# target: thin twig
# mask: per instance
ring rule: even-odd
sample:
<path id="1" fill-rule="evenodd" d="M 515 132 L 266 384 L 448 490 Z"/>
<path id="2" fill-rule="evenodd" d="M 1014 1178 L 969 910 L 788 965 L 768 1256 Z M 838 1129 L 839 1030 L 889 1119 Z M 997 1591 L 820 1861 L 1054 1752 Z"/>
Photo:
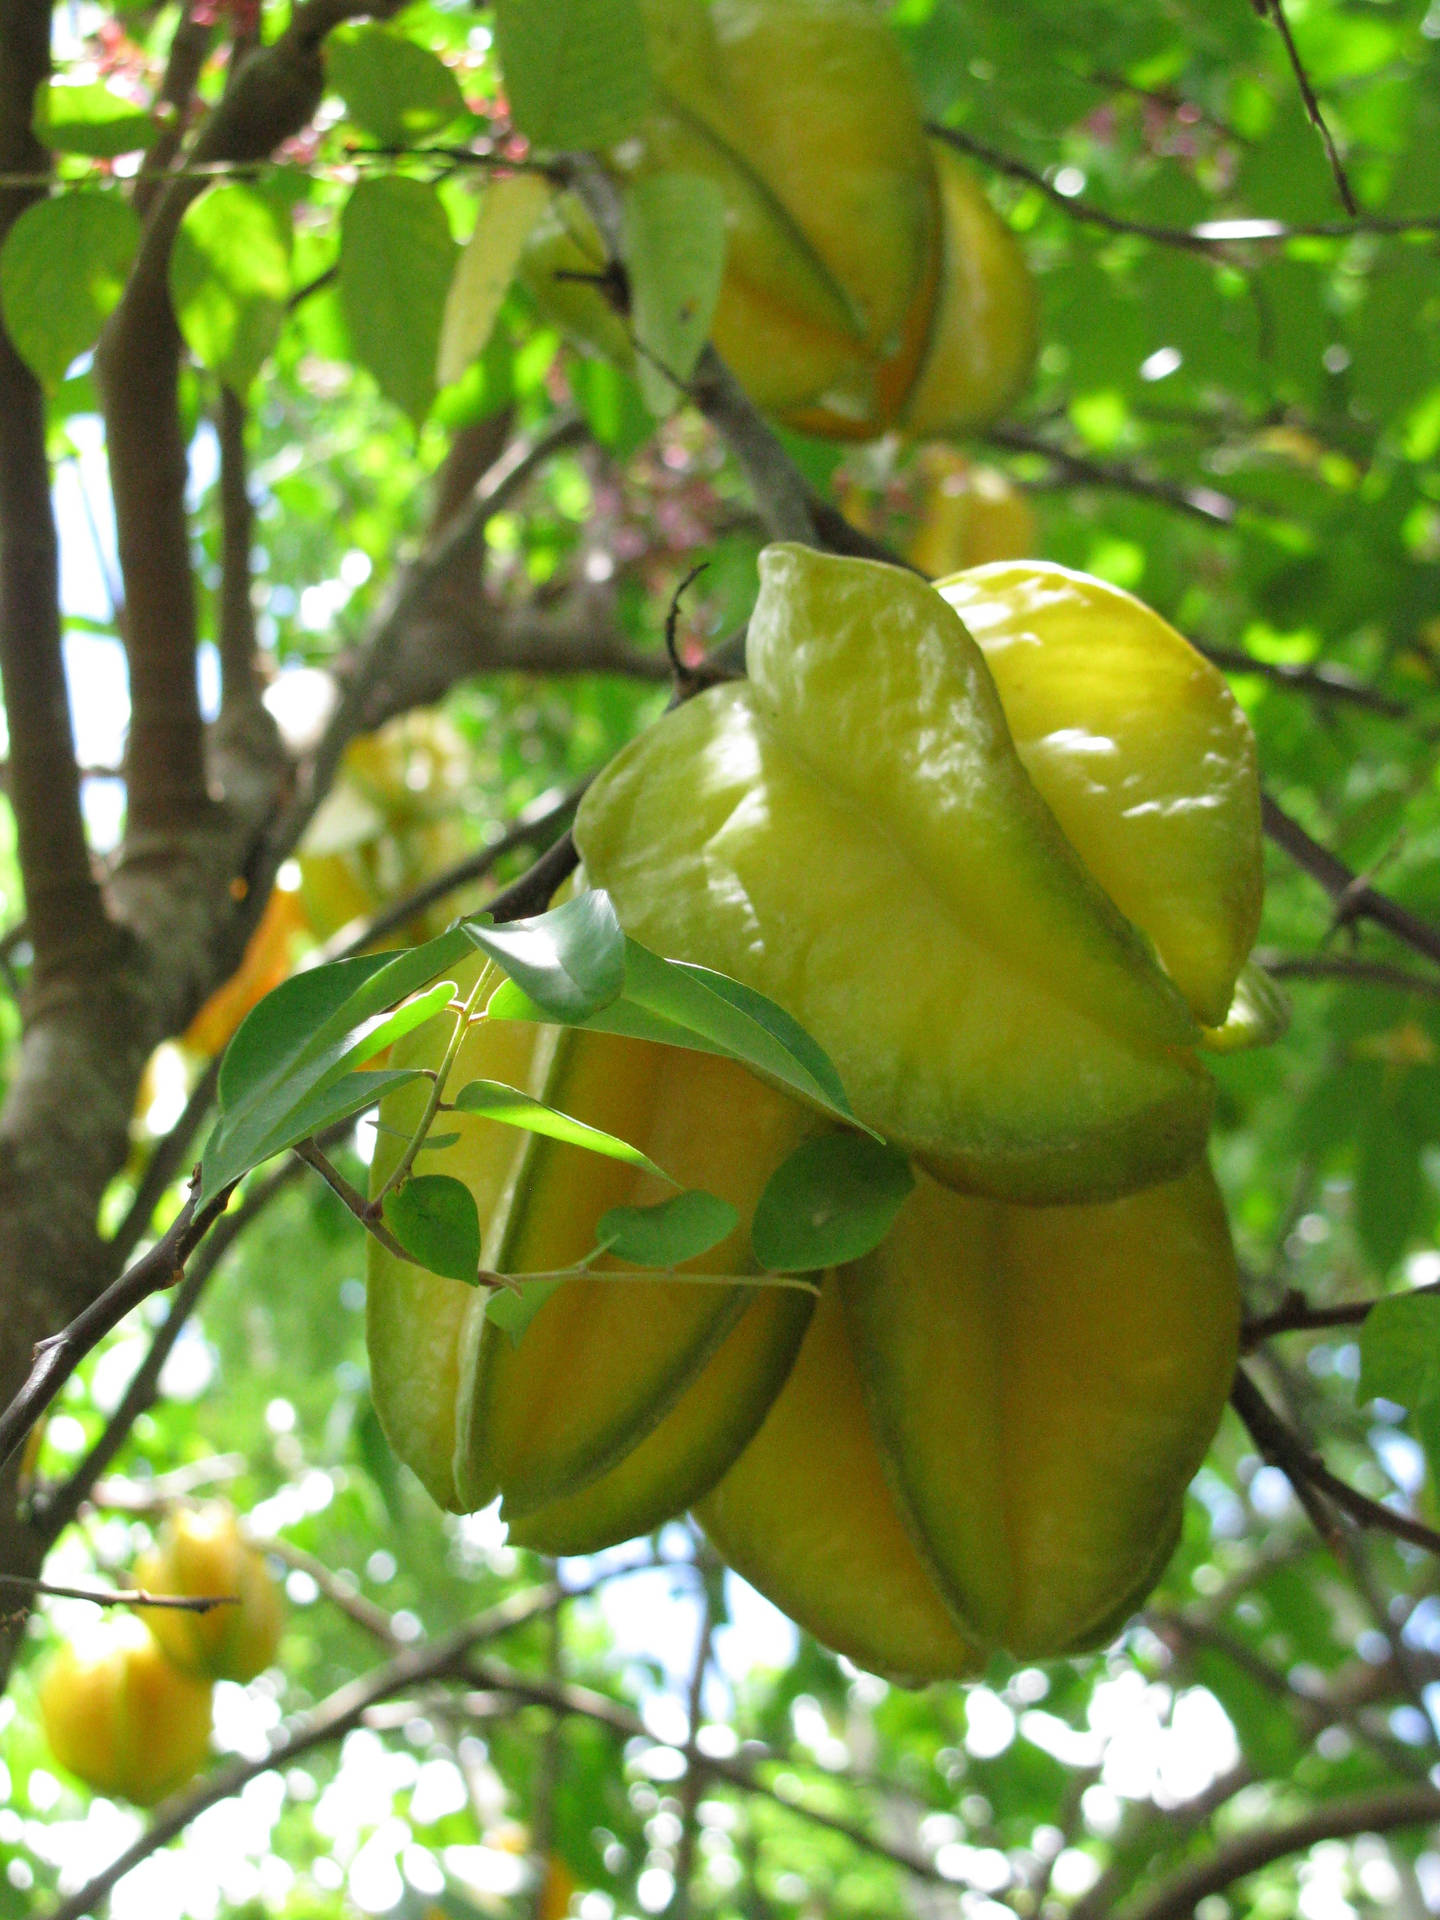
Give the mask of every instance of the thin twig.
<path id="1" fill-rule="evenodd" d="M 1283 1472 L 1313 1520 L 1313 1495 L 1318 1494 L 1358 1525 L 1379 1530 L 1440 1556 L 1440 1533 L 1366 1495 L 1329 1471 L 1303 1439 L 1275 1412 L 1243 1369 L 1237 1369 L 1230 1399 L 1264 1458 Z"/>
<path id="2" fill-rule="evenodd" d="M 1326 890 L 1337 908 L 1336 921 L 1340 926 L 1365 917 L 1383 926 L 1409 947 L 1440 965 L 1440 930 L 1369 885 L 1316 840 L 1267 793 L 1262 796 L 1262 818 L 1265 834 Z"/>
<path id="3" fill-rule="evenodd" d="M 995 171 L 1033 186 L 1075 221 L 1112 232 L 1191 252 L 1226 257 L 1236 245 L 1272 247 L 1297 239 L 1345 239 L 1361 233 L 1384 238 L 1440 232 L 1440 213 L 1388 216 L 1358 216 L 1344 222 L 1284 222 L 1268 217 L 1235 216 L 1203 222 L 1185 229 L 1129 220 L 1072 195 L 1063 194 L 1046 175 L 1018 158 L 998 150 L 960 130 L 932 123 L 929 129 L 934 136 L 977 159 Z"/>
<path id="4" fill-rule="evenodd" d="M 1239 516 L 1240 502 L 1210 486 L 1189 486 L 1146 474 L 1122 462 L 1103 460 L 1055 445 L 1040 435 L 1015 426 L 991 427 L 984 437 L 989 444 L 1005 451 L 1038 454 L 1048 459 L 1065 479 L 1124 492 L 1169 506 L 1213 526 L 1231 526 Z M 1246 511 L 1265 512 L 1263 507 L 1246 505 Z"/>
<path id="5" fill-rule="evenodd" d="M 8 1462 L 87 1353 L 143 1300 L 183 1279 L 186 1261 L 227 1206 L 233 1190 L 233 1183 L 197 1210 L 193 1191 L 166 1235 L 112 1283 L 61 1332 L 37 1344 L 29 1376 L 0 1417 L 0 1465 Z"/>
<path id="6" fill-rule="evenodd" d="M 1350 703 L 1393 719 L 1408 720 L 1412 717 L 1405 703 L 1365 684 L 1341 668 L 1322 664 L 1310 666 L 1263 660 L 1237 649 L 1227 649 L 1199 643 L 1199 651 L 1223 671 L 1255 675 L 1294 689 Z"/>
<path id="7" fill-rule="evenodd" d="M 1359 984 L 1387 986 L 1399 991 L 1440 1000 L 1440 978 L 1425 975 L 1385 962 L 1366 959 L 1360 956 L 1327 954 L 1293 955 L 1259 948 L 1252 957 L 1274 978 L 1325 979 L 1347 981 Z"/>
<path id="8" fill-rule="evenodd" d="M 88 1601 L 100 1606 L 142 1606 L 204 1614 L 218 1607 L 239 1604 L 239 1595 L 222 1595 L 191 1597 L 153 1594 L 144 1589 L 122 1589 L 100 1590 L 55 1584 L 35 1577 L 0 1573 L 0 1585 L 20 1588 L 41 1596 L 60 1597 Z"/>
<path id="9" fill-rule="evenodd" d="M 1337 147 L 1299 53 L 1281 0 L 1251 0 L 1256 11 L 1271 21 L 1279 33 L 1300 92 L 1307 116 L 1321 139 L 1342 205 L 1349 216 L 1358 217 L 1359 209 Z"/>
<path id="10" fill-rule="evenodd" d="M 1248 1353 L 1271 1338 L 1291 1332 L 1311 1333 L 1363 1324 L 1375 1307 L 1391 1295 L 1321 1307 L 1312 1306 L 1300 1292 L 1292 1290 L 1286 1296 L 1280 1307 L 1265 1315 L 1246 1320 L 1242 1328 L 1241 1350 Z M 1430 1283 L 1409 1289 L 1403 1297 L 1440 1294 L 1440 1283 Z"/>
<path id="11" fill-rule="evenodd" d="M 191 1260 L 167 1315 L 103 1431 L 69 1479 L 51 1495 L 36 1504 L 30 1520 L 48 1545 L 70 1523 L 94 1488 L 96 1481 L 121 1451 L 137 1419 L 157 1401 L 162 1369 L 215 1271 L 231 1247 L 299 1171 L 294 1161 L 285 1163 L 247 1191 L 240 1206 L 217 1221 L 213 1231 Z"/>

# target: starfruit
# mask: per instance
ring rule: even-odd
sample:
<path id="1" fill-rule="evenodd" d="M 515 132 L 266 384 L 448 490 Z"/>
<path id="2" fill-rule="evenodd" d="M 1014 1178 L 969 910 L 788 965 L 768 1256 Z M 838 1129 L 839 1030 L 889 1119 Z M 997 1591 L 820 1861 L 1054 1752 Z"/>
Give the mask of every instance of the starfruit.
<path id="1" fill-rule="evenodd" d="M 726 214 L 726 258 L 711 337 L 755 402 L 799 429 L 836 438 L 869 438 L 896 424 L 915 434 L 964 430 L 993 418 L 1015 397 L 1029 373 L 1037 335 L 1032 283 L 1018 246 L 958 157 L 923 133 L 920 105 L 894 38 L 867 0 L 647 0 L 646 23 L 657 98 L 641 134 L 610 157 L 621 179 L 663 173 L 698 175 L 719 188 Z M 543 308 L 568 331 L 620 365 L 633 358 L 625 325 L 601 288 L 607 248 L 578 196 L 560 194 L 526 249 L 521 273 Z"/>
<path id="2" fill-rule="evenodd" d="M 682 1187 L 701 1187 L 737 1208 L 740 1223 L 729 1237 L 666 1280 L 595 1253 L 599 1222 L 612 1207 L 655 1205 L 675 1190 L 650 1170 L 461 1111 L 442 1116 L 454 1144 L 421 1151 L 414 1172 L 450 1174 L 470 1187 L 484 1225 L 482 1262 L 505 1276 L 564 1275 L 516 1340 L 491 1317 L 487 1292 L 424 1271 L 371 1242 L 367 1329 L 376 1410 L 392 1443 L 442 1506 L 469 1512 L 500 1496 L 514 1539 L 555 1551 L 587 1551 L 653 1528 L 700 1496 L 752 1436 L 790 1365 L 807 1321 L 812 1297 L 801 1290 L 743 1283 L 756 1269 L 747 1231 L 757 1201 L 775 1167 L 822 1123 L 806 1109 L 720 1057 L 602 1034 L 481 1020 L 466 1035 L 447 1084 L 450 1099 L 472 1079 L 499 1080 L 638 1148 Z M 385 1101 L 372 1178 L 380 1191 L 420 1116 L 426 1088 L 418 1083 Z M 450 1026 L 444 1019 L 428 1023 L 394 1049 L 393 1064 L 439 1066 Z M 663 1420 L 664 1444 L 645 1446 Z M 732 1285 L 702 1276 L 741 1275 Z"/>
<path id="3" fill-rule="evenodd" d="M 182 1673 L 167 1659 L 156 1642 L 135 1618 L 124 1616 L 104 1622 L 79 1641 L 63 1643 L 47 1664 L 39 1682 L 38 1701 L 45 1735 L 58 1761 L 98 1793 L 120 1797 L 149 1807 L 185 1782 L 203 1764 L 208 1754 L 212 1706 L 212 1686 Z"/>
<path id="4" fill-rule="evenodd" d="M 698 1517 L 727 1561 L 810 1631 L 861 1664 L 906 1678 L 964 1677 L 990 1649 L 1033 1660 L 1083 1650 L 1112 1636 L 1155 1582 L 1174 1548 L 1185 1487 L 1202 1459 L 1222 1412 L 1236 1355 L 1240 1293 L 1222 1204 L 1203 1161 L 1179 1180 L 1095 1206 L 1018 1207 L 956 1193 L 922 1176 L 882 1246 L 829 1281 L 792 1373 L 755 1439 L 698 1508 Z"/>
<path id="5" fill-rule="evenodd" d="M 1034 778 L 1019 754 L 986 657 L 941 593 L 895 568 L 784 546 L 766 549 L 748 643 L 749 680 L 702 693 L 629 745 L 588 791 L 575 827 L 590 879 L 610 892 L 627 932 L 660 952 L 728 972 L 779 1002 L 829 1051 L 859 1117 L 952 1185 L 1034 1205 L 1107 1198 L 1177 1175 L 1200 1154 L 1212 1095 L 1196 1051 L 1202 1032 L 1181 987 L 1199 985 L 1203 1021 L 1227 999 L 1258 901 L 1258 796 L 1249 734 L 1222 679 L 1138 602 L 1044 567 L 1062 616 L 1083 609 L 1101 680 L 1077 706 L 1062 635 L 1055 643 L 1060 672 L 1034 671 Z M 1058 821 L 1042 782 L 1068 762 L 1114 761 L 1094 809 Z M 1219 897 L 1231 922 L 1217 950 L 1206 923 Z M 1142 921 L 1128 919 L 1090 864 L 1092 845 L 1104 853 L 1105 881 Z M 1185 650 L 1189 681 L 1174 685 L 1172 646 Z M 1176 871 L 1147 881 L 1142 870 L 1158 856 Z M 1172 891 L 1177 910 L 1150 913 Z"/>
<path id="6" fill-rule="evenodd" d="M 242 1538 L 235 1512 L 223 1502 L 211 1502 L 197 1509 L 174 1509 L 162 1526 L 154 1549 L 138 1558 L 133 1576 L 138 1587 L 155 1595 L 224 1598 L 230 1602 L 202 1613 L 169 1608 L 143 1608 L 137 1610 L 173 1665 L 197 1678 L 248 1683 L 272 1663 L 284 1625 L 280 1596 L 261 1555 Z"/>

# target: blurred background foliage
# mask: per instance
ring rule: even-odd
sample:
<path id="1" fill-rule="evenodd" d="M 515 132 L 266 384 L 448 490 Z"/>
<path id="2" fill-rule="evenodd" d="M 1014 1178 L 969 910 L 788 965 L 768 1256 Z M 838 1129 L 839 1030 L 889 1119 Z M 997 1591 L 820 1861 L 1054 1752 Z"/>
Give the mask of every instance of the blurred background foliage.
<path id="1" fill-rule="evenodd" d="M 490 1519 L 444 1520 L 389 1454 L 366 1395 L 360 1233 L 327 1192 L 292 1181 L 219 1267 L 121 1456 L 49 1564 L 52 1580 L 121 1579 L 167 1498 L 220 1486 L 275 1554 L 291 1601 L 280 1669 L 218 1695 L 217 1747 L 254 1776 L 121 1882 L 115 1915 L 341 1917 L 716 1915 L 718 1920 L 914 1916 L 1254 1914 L 1315 1920 L 1440 1911 L 1440 1804 L 1440 1561 L 1381 1529 L 1317 1528 L 1232 1415 L 1191 1495 L 1182 1547 L 1146 1609 L 1109 1653 L 912 1695 L 850 1670 L 715 1567 L 687 1527 L 559 1572 L 507 1547 Z M 1440 920 L 1440 7 L 1431 0 L 1289 0 L 1285 19 L 1342 161 L 1337 180 L 1272 13 L 1236 0 L 900 0 L 890 13 L 931 116 L 958 135 L 1038 276 L 1044 342 L 1035 383 L 1014 416 L 962 452 L 1025 496 L 1038 552 L 1138 592 L 1225 666 L 1258 734 L 1267 790 L 1288 819 L 1425 922 Z M 750 605 L 761 529 L 738 472 L 698 415 L 652 421 L 630 376 L 576 353 L 512 290 L 482 361 L 437 395 L 432 372 L 448 274 L 475 215 L 476 153 L 507 150 L 489 9 L 423 3 L 336 36 L 322 114 L 205 229 L 187 386 L 199 579 L 218 585 L 216 369 L 248 395 L 257 544 L 254 598 L 276 712 L 299 729 L 436 513 L 436 478 L 457 438 L 498 416 L 535 435 L 572 407 L 585 428 L 486 529 L 485 582 L 500 602 L 570 609 L 623 636 L 630 673 L 484 674 L 355 754 L 286 891 L 300 900 L 276 936 L 282 968 L 567 789 L 664 706 L 660 635 L 672 590 L 696 557 L 710 568 L 685 598 L 681 642 L 692 652 L 734 632 Z M 1338 1475 L 1385 1505 L 1440 1524 L 1440 1300 L 1417 1290 L 1440 1283 L 1440 970 L 1303 871 L 1283 833 L 1271 848 L 1263 952 L 1294 998 L 1291 1032 L 1273 1049 L 1221 1059 L 1217 1154 L 1256 1319 L 1300 1292 L 1313 1311 L 1394 1295 L 1406 1307 L 1263 1340 L 1251 1364 L 1266 1393 Z M 50 379 L 74 693 L 96 843 L 118 831 L 113 755 L 114 568 L 82 307 L 106 277 L 54 285 Z M 46 1914 L 139 1833 L 141 1820 L 58 1775 L 34 1726 L 34 1675 L 49 1646 L 91 1610 L 52 1600 L 32 1618 L 26 1660 L 0 1712 L 0 1917 Z M 127 258 L 121 190 L 136 156 L 104 131 L 118 100 L 146 109 L 178 22 L 175 7 L 87 5 L 56 16 L 61 65 L 106 96 L 79 101 L 59 170 L 76 198 L 102 203 L 92 257 Z M 525 1593 L 541 1610 L 478 1648 L 466 1680 L 399 1693 L 338 1739 L 265 1770 L 265 1740 L 373 1667 Z M 963 468 L 893 441 L 847 450 L 786 436 L 805 474 L 900 550 Z M 31 1475 L 59 1478 L 99 1435 L 166 1309 L 162 1301 L 95 1354 L 46 1426 Z M 134 1165 L 110 1199 L 117 1222 L 201 1065 L 195 1045 L 157 1060 L 136 1117 Z M 7 820 L 0 824 L 4 895 L 20 906 Z"/>

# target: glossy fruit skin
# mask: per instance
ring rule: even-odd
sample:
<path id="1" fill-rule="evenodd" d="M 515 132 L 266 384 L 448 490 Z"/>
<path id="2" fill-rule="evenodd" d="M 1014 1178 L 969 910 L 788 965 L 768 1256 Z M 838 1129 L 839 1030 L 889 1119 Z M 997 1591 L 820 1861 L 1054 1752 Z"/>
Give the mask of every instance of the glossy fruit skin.
<path id="1" fill-rule="evenodd" d="M 984 657 L 934 590 L 894 568 L 779 546 L 762 554 L 762 591 L 748 630 L 749 681 L 700 695 L 625 749 L 588 791 L 575 832 L 592 882 L 610 891 L 627 932 L 664 953 L 731 973 L 777 1000 L 828 1049 L 860 1117 L 954 1185 L 1036 1205 L 1111 1197 L 1178 1173 L 1202 1151 L 1211 1093 L 1194 1052 L 1199 1030 L 1181 996 L 1155 963 L 1149 943 L 1102 892 L 1020 765 Z"/>
<path id="2" fill-rule="evenodd" d="M 1184 993 L 1198 1021 L 1211 1028 L 1224 1022 L 1238 974 L 1258 931 L 1262 892 L 1259 780 L 1254 734 L 1222 675 L 1157 614 L 1122 589 L 1050 562 L 989 564 L 936 582 L 936 590 L 959 614 L 978 643 L 995 680 L 1017 750 L 1039 792 L 1110 898 L 1153 942 L 1164 967 Z"/>
<path id="3" fill-rule="evenodd" d="M 517 1343 L 486 1317 L 484 1293 L 402 1263 L 372 1242 L 366 1319 L 375 1405 L 391 1442 L 443 1507 L 471 1512 L 500 1494 L 518 1536 L 559 1552 L 589 1551 L 660 1523 L 704 1492 L 754 1432 L 798 1344 L 809 1308 L 806 1296 L 741 1285 L 667 1283 L 651 1277 L 567 1280 L 547 1298 Z M 701 1186 L 738 1206 L 742 1224 L 726 1241 L 688 1266 L 701 1273 L 754 1272 L 747 1223 L 771 1171 L 818 1126 L 814 1116 L 725 1059 L 613 1036 L 495 1021 L 472 1027 L 453 1072 L 456 1090 L 472 1078 L 500 1079 L 640 1147 L 684 1186 Z M 416 1173 L 445 1172 L 469 1185 L 484 1227 L 482 1262 L 501 1273 L 555 1272 L 572 1266 L 594 1250 L 598 1219 L 612 1206 L 653 1204 L 673 1191 L 651 1173 L 459 1112 L 445 1117 L 460 1142 L 417 1157 Z M 434 1021 L 396 1049 L 394 1063 L 436 1063 L 449 1025 Z M 412 1126 L 418 1110 L 413 1089 L 403 1089 L 381 1108 L 385 1127 Z M 371 1179 L 383 1183 L 404 1142 L 384 1132 Z M 626 1270 L 607 1255 L 593 1269 L 606 1275 Z M 644 1444 L 673 1413 L 663 1444 Z M 703 1390 L 698 1384 L 713 1362 L 719 1372 Z"/>
<path id="4" fill-rule="evenodd" d="M 157 1608 L 136 1609 L 167 1657 L 180 1670 L 197 1678 L 247 1683 L 273 1663 L 285 1621 L 280 1596 L 260 1554 L 242 1540 L 236 1514 L 222 1501 L 195 1508 L 175 1508 L 163 1523 L 154 1549 L 138 1558 L 134 1575 L 137 1586 L 151 1593 L 191 1597 L 234 1595 L 239 1603 L 199 1613 Z"/>
<path id="5" fill-rule="evenodd" d="M 39 1682 L 38 1699 L 45 1735 L 57 1759 L 96 1792 L 150 1807 L 183 1784 L 203 1765 L 208 1755 L 211 1720 L 211 1687 L 176 1669 L 143 1626 L 131 1617 L 109 1621 L 84 1641 L 63 1644 L 48 1663 Z"/>
<path id="6" fill-rule="evenodd" d="M 1022 1660 L 1059 1657 L 1110 1639 L 1158 1579 L 1177 1539 L 1184 1491 L 1218 1425 L 1236 1357 L 1239 1287 L 1225 1215 L 1204 1163 L 1178 1181 L 1099 1206 L 1023 1208 L 957 1194 L 921 1176 L 892 1233 L 872 1255 L 832 1276 L 795 1368 L 755 1440 L 696 1512 L 725 1559 L 808 1630 L 861 1664 L 911 1680 L 972 1675 L 995 1649 Z"/>

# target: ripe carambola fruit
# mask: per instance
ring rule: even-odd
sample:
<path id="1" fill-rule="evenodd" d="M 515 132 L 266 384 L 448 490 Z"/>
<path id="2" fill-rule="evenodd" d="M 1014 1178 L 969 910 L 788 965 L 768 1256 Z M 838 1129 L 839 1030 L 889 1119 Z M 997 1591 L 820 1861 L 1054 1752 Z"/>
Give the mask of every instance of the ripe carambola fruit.
<path id="1" fill-rule="evenodd" d="M 63 1644 L 45 1667 L 37 1692 L 45 1736 L 57 1759 L 96 1792 L 122 1797 L 144 1807 L 153 1804 L 184 1783 L 207 1758 L 211 1723 L 211 1685 L 181 1673 L 139 1621 L 127 1616 L 107 1622 L 81 1642 Z"/>
<path id="2" fill-rule="evenodd" d="M 152 1594 L 189 1597 L 228 1596 L 237 1604 L 216 1607 L 203 1613 L 164 1608 L 138 1608 L 138 1612 L 172 1664 L 191 1675 L 212 1680 L 250 1681 L 273 1662 L 283 1627 L 282 1599 L 260 1553 L 243 1541 L 235 1512 L 221 1501 L 193 1509 L 177 1508 L 164 1520 L 154 1549 L 140 1556 L 134 1570 L 135 1585 Z"/>
<path id="3" fill-rule="evenodd" d="M 594 1264 L 602 1279 L 567 1279 L 543 1302 L 518 1343 L 486 1316 L 486 1294 L 404 1263 L 371 1242 L 367 1328 L 376 1408 L 393 1445 L 444 1507 L 469 1512 L 502 1495 L 513 1538 L 554 1551 L 581 1552 L 646 1531 L 681 1510 L 714 1481 L 759 1425 L 798 1348 L 812 1302 L 803 1292 L 772 1287 L 614 1279 L 626 1269 L 609 1256 Z M 449 1097 L 475 1077 L 503 1081 L 637 1146 L 683 1186 L 704 1188 L 737 1206 L 741 1224 L 725 1241 L 681 1270 L 715 1274 L 755 1272 L 747 1231 L 756 1202 L 775 1167 L 822 1123 L 808 1111 L 719 1057 L 587 1032 L 483 1020 L 468 1033 L 450 1077 Z M 461 1112 L 442 1115 L 442 1131 L 461 1133 L 454 1146 L 420 1153 L 416 1173 L 449 1173 L 471 1188 L 484 1226 L 483 1262 L 493 1270 L 518 1275 L 566 1270 L 593 1252 L 599 1218 L 613 1206 L 656 1204 L 674 1189 L 628 1164 Z M 371 1178 L 378 1189 L 394 1166 L 424 1101 L 423 1084 L 389 1098 Z M 424 1026 L 394 1049 L 392 1065 L 438 1065 L 451 1026 L 447 1016 Z M 664 1421 L 664 1444 L 644 1444 Z"/>
<path id="4" fill-rule="evenodd" d="M 1027 770 L 983 652 L 939 592 L 898 569 L 783 545 L 765 550 L 747 650 L 750 679 L 702 693 L 628 746 L 589 789 L 575 835 L 592 883 L 609 890 L 626 931 L 664 954 L 728 972 L 780 1002 L 831 1054 L 858 1115 L 951 1185 L 1033 1205 L 1109 1198 L 1179 1174 L 1202 1150 L 1212 1091 L 1196 1055 L 1201 1030 L 1182 990 L 1194 939 L 1206 1024 L 1231 991 L 1203 927 L 1217 897 L 1227 903 L 1231 947 L 1248 945 L 1258 893 L 1258 794 L 1250 736 L 1222 679 L 1140 603 L 1062 570 L 1036 567 L 1062 612 L 1081 606 L 1100 681 L 1091 707 L 1068 670 L 1047 678 L 1044 619 L 1020 623 L 1038 664 L 1023 684 L 1042 711 Z M 1177 869 L 1158 891 L 1198 899 L 1193 928 L 1128 919 L 1089 865 L 1091 842 L 1104 838 L 1113 855 L 1107 885 L 1132 876 L 1136 915 L 1158 890 L 1128 870 L 1162 857 Z M 1077 806 L 1072 824 L 1046 803 L 1087 751 L 1108 773 L 1091 817 Z M 1145 721 L 1104 730 L 1123 692 Z M 1112 635 L 1139 620 L 1140 644 L 1112 660 Z M 1194 666 L 1178 692 L 1167 662 L 1172 641 Z"/>
<path id="5" fill-rule="evenodd" d="M 1024 1208 L 957 1194 L 922 1176 L 883 1245 L 830 1279 L 791 1376 L 753 1442 L 697 1511 L 724 1558 L 819 1638 L 864 1665 L 907 1679 L 961 1677 L 995 1647 L 1023 1659 L 1053 1657 L 1104 1642 L 1156 1581 L 1176 1541 L 1185 1486 L 1201 1461 L 1222 1411 L 1236 1355 L 1240 1297 L 1224 1211 L 1204 1162 L 1180 1179 L 1104 1205 Z"/>
<path id="6" fill-rule="evenodd" d="M 933 302 L 940 252 L 937 190 L 916 96 L 897 43 L 874 8 L 859 0 L 650 0 L 645 9 L 657 100 L 633 156 L 619 156 L 638 171 L 672 170 L 699 174 L 721 187 L 727 219 L 727 263 L 711 334 L 759 405 L 782 412 L 814 402 L 853 424 L 892 414 L 912 380 Z"/>

